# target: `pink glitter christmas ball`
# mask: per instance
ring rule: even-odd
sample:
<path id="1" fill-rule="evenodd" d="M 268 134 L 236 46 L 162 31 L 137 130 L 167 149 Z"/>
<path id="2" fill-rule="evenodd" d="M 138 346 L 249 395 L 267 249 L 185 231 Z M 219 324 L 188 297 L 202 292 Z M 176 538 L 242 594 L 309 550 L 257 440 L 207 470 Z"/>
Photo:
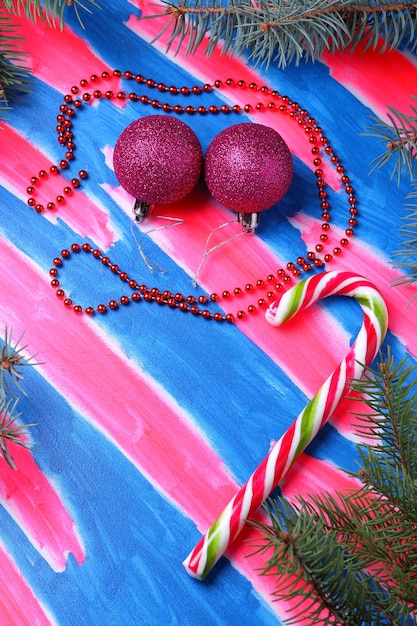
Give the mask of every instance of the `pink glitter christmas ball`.
<path id="1" fill-rule="evenodd" d="M 138 200 L 152 204 L 162 204 L 175 202 L 186 196 L 196 185 L 200 177 L 202 168 L 202 150 L 198 139 L 192 129 L 178 119 L 162 115 L 143 117 L 129 124 L 119 137 L 115 145 L 113 159 L 115 174 L 123 188 Z"/>
<path id="2" fill-rule="evenodd" d="M 271 207 L 285 195 L 291 183 L 293 175 L 293 163 L 291 153 L 286 143 L 276 131 L 263 125 L 252 123 L 242 123 L 227 128 L 216 136 L 208 147 L 205 159 L 205 178 L 208 189 L 217 201 L 232 210 L 241 213 L 257 213 Z"/>

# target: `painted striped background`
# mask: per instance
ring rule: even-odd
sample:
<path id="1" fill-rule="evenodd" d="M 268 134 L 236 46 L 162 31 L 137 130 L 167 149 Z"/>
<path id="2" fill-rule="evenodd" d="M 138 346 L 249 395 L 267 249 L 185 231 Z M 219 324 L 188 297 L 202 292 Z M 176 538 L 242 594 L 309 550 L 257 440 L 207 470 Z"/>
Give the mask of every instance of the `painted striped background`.
<path id="1" fill-rule="evenodd" d="M 29 396 L 20 403 L 25 421 L 38 424 L 31 432 L 36 445 L 34 457 L 16 449 L 17 473 L 2 465 L 0 476 L 1 577 L 0 623 L 5 626 L 57 624 L 61 626 L 154 625 L 209 626 L 215 624 L 280 625 L 288 606 L 272 601 L 273 580 L 258 577 L 259 557 L 249 558 L 251 534 L 248 530 L 203 584 L 191 579 L 180 565 L 201 535 L 265 455 L 271 442 L 280 436 L 344 354 L 361 321 L 357 305 L 335 298 L 280 329 L 269 327 L 260 313 L 236 326 L 215 324 L 154 305 L 133 304 L 114 314 L 88 320 L 64 309 L 48 284 L 52 259 L 73 242 L 87 240 L 104 250 L 122 269 L 148 284 L 188 293 L 209 231 L 231 218 L 229 211 L 213 203 L 202 185 L 180 204 L 166 208 L 165 214 L 187 218 L 183 226 L 154 233 L 144 242 L 148 256 L 168 271 L 163 277 L 147 274 L 131 235 L 131 200 L 120 190 L 111 167 L 111 151 L 118 136 L 129 122 L 152 111 L 134 103 L 119 107 L 107 102 L 82 109 L 75 121 L 77 159 L 73 173 L 84 167 L 90 172 L 88 182 L 58 212 L 40 216 L 27 206 L 25 190 L 30 176 L 63 157 L 55 135 L 56 116 L 64 94 L 79 80 L 107 69 L 131 70 L 167 84 L 188 85 L 233 77 L 265 83 L 296 100 L 316 118 L 344 163 L 359 198 L 360 226 L 347 252 L 332 262 L 331 269 L 350 269 L 374 281 L 386 298 L 391 318 L 387 341 L 396 355 L 417 355 L 416 308 L 406 306 L 416 289 L 390 286 L 397 274 L 391 263 L 391 253 L 399 247 L 398 228 L 408 185 L 396 186 L 386 169 L 369 176 L 370 162 L 382 149 L 372 138 L 362 136 L 371 114 L 385 118 L 388 103 L 407 112 L 417 77 L 415 59 L 399 52 L 383 55 L 371 51 L 325 57 L 323 62 L 264 73 L 238 58 L 165 55 L 165 40 L 150 43 L 163 22 L 139 19 L 142 11 L 152 14 L 156 8 L 117 0 L 84 17 L 85 30 L 71 20 L 63 33 L 21 20 L 20 27 L 33 76 L 33 92 L 28 102 L 16 105 L 0 132 L 0 323 L 12 327 L 16 338 L 26 328 L 26 340 L 42 365 L 26 374 L 24 384 Z M 320 226 L 317 198 L 305 139 L 270 111 L 248 118 L 272 126 L 286 138 L 294 155 L 295 180 L 281 205 L 263 214 L 257 232 L 213 253 L 200 275 L 201 288 L 208 292 L 229 289 L 263 276 L 314 246 Z M 352 485 L 343 470 L 356 468 L 355 431 L 347 401 L 281 485 L 286 496 Z M 92 274 L 86 257 L 61 272 L 66 289 L 85 306 L 122 294 L 120 284 L 108 273 Z M 220 115 L 186 118 L 205 148 L 220 130 L 238 119 Z M 335 232 L 340 237 L 347 220 L 345 193 L 335 189 L 332 198 Z M 210 98 L 221 105 L 221 93 Z"/>

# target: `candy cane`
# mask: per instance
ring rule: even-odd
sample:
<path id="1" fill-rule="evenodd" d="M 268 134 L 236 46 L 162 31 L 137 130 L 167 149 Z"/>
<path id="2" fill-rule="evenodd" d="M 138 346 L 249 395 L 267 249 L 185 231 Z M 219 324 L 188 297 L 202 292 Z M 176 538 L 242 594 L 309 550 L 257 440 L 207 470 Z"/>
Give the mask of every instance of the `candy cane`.
<path id="1" fill-rule="evenodd" d="M 284 294 L 278 303 L 271 306 L 266 313 L 267 321 L 278 326 L 321 299 L 333 295 L 352 296 L 361 306 L 364 318 L 362 326 L 350 351 L 285 433 L 274 445 L 268 454 L 201 539 L 183 563 L 186 570 L 193 578 L 203 579 L 239 534 L 248 518 L 253 515 L 280 482 L 292 464 L 334 413 L 339 402 L 349 393 L 350 381 L 361 376 L 365 366 L 369 366 L 375 357 L 385 336 L 388 320 L 386 304 L 374 285 L 366 279 L 353 273 L 332 271 L 313 276 L 301 282 Z"/>

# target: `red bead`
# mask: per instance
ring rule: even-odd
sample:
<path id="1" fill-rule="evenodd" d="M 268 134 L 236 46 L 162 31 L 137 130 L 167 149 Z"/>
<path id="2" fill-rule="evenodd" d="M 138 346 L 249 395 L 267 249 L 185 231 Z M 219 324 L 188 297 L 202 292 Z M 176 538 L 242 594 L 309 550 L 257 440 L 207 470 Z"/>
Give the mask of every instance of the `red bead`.
<path id="1" fill-rule="evenodd" d="M 61 257 L 64 258 L 69 258 L 70 256 L 70 251 L 66 249 L 65 249 L 61 251 Z"/>
<path id="2" fill-rule="evenodd" d="M 109 308 L 113 310 L 117 309 L 118 307 L 118 302 L 115 300 L 111 300 L 109 303 Z"/>
<path id="3" fill-rule="evenodd" d="M 113 273 L 117 273 L 119 270 L 119 266 L 116 264 L 111 264 L 110 267 L 111 272 Z"/>
<path id="4" fill-rule="evenodd" d="M 132 301 L 137 302 L 141 299 L 141 294 L 138 292 L 133 292 L 131 296 Z"/>
<path id="5" fill-rule="evenodd" d="M 332 255 L 330 254 L 325 254 L 324 257 L 324 261 L 326 262 L 330 262 L 332 259 Z"/>
<path id="6" fill-rule="evenodd" d="M 56 202 L 59 204 L 61 204 L 65 202 L 65 200 L 64 196 L 60 195 L 59 194 L 56 198 Z"/>
<path id="7" fill-rule="evenodd" d="M 194 315 L 199 315 L 200 312 L 198 306 L 194 305 L 192 306 L 191 306 L 189 310 Z"/>
<path id="8" fill-rule="evenodd" d="M 245 317 L 246 313 L 243 311 L 241 310 L 237 312 L 237 315 L 236 313 L 238 319 L 242 319 Z"/>
<path id="9" fill-rule="evenodd" d="M 99 304 L 97 307 L 97 312 L 101 314 L 102 314 L 106 313 L 107 309 L 107 307 L 103 304 Z"/>
<path id="10" fill-rule="evenodd" d="M 64 305 L 68 307 L 71 307 L 72 305 L 72 300 L 70 298 L 66 298 L 64 301 Z"/>
<path id="11" fill-rule="evenodd" d="M 101 256 L 101 251 L 98 249 L 94 249 L 92 252 L 93 257 L 96 258 L 100 258 Z"/>
<path id="12" fill-rule="evenodd" d="M 27 200 L 27 204 L 32 207 L 33 207 L 36 205 L 36 201 L 35 198 L 32 197 Z"/>
<path id="13" fill-rule="evenodd" d="M 86 315 L 90 316 L 94 314 L 94 312 L 95 312 L 93 307 L 87 307 L 85 310 Z"/>
<path id="14" fill-rule="evenodd" d="M 128 284 L 130 288 L 135 289 L 137 288 L 137 284 L 136 280 L 130 279 L 129 281 L 128 279 Z"/>
<path id="15" fill-rule="evenodd" d="M 342 254 L 340 253 L 342 252 L 341 248 L 337 247 L 336 246 L 333 250 L 333 254 L 336 255 Z"/>
<path id="16" fill-rule="evenodd" d="M 212 316 L 210 311 L 206 309 L 201 311 L 201 316 L 205 319 L 210 319 L 211 317 Z"/>
<path id="17" fill-rule="evenodd" d="M 248 312 L 250 313 L 254 313 L 256 310 L 256 306 L 252 304 L 248 306 Z"/>
<path id="18" fill-rule="evenodd" d="M 83 243 L 82 246 L 82 250 L 85 252 L 90 252 L 91 250 L 91 245 L 88 243 Z"/>
<path id="19" fill-rule="evenodd" d="M 234 321 L 234 315 L 230 313 L 228 313 L 227 315 L 226 313 L 225 320 L 228 322 L 233 323 Z"/>
<path id="20" fill-rule="evenodd" d="M 48 202 L 46 206 L 47 209 L 50 210 L 54 210 L 56 206 L 54 202 Z"/>
<path id="21" fill-rule="evenodd" d="M 124 295 L 125 296 L 121 296 L 120 301 L 120 302 L 122 305 L 126 305 L 129 304 L 129 297 Z"/>
<path id="22" fill-rule="evenodd" d="M 65 296 L 65 292 L 61 289 L 59 289 L 56 291 L 56 295 L 61 298 L 63 298 Z"/>
<path id="23" fill-rule="evenodd" d="M 55 268 L 51 268 L 49 271 L 50 276 L 57 276 L 58 274 L 58 270 Z"/>
<path id="24" fill-rule="evenodd" d="M 223 317 L 221 313 L 219 312 L 215 312 L 213 315 L 213 319 L 216 321 L 222 321 Z"/>
<path id="25" fill-rule="evenodd" d="M 120 272 L 119 274 L 119 278 L 123 281 L 128 281 L 128 274 L 125 272 Z"/>
<path id="26" fill-rule="evenodd" d="M 79 178 L 83 179 L 87 178 L 88 174 L 86 170 L 80 170 L 78 174 Z"/>
<path id="27" fill-rule="evenodd" d="M 57 257 L 58 258 L 54 258 L 53 261 L 54 266 L 58 267 L 62 266 L 62 259 Z"/>
<path id="28" fill-rule="evenodd" d="M 59 280 L 57 279 L 53 279 L 50 284 L 53 288 L 57 288 L 59 285 Z"/>
<path id="29" fill-rule="evenodd" d="M 82 307 L 79 305 L 74 305 L 73 309 L 75 313 L 79 314 L 82 313 Z"/>

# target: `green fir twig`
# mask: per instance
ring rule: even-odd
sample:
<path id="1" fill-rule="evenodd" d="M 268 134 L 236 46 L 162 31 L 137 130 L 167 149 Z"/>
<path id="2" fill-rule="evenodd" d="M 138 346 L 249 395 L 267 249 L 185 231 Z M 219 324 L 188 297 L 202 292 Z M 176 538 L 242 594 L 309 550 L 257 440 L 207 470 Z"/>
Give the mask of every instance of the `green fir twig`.
<path id="1" fill-rule="evenodd" d="M 267 501 L 266 510 L 270 519 L 269 523 L 251 522 L 261 533 L 254 550 L 265 555 L 266 561 L 260 574 L 274 576 L 276 598 L 293 602 L 287 623 L 294 624 L 302 618 L 312 625 L 329 626 L 344 626 L 415 625 L 417 621 L 417 395 L 417 369 L 406 357 L 397 364 L 390 352 L 376 371 L 366 367 L 363 379 L 352 383 L 362 407 L 357 414 L 360 424 L 359 432 L 369 443 L 358 445 L 361 468 L 353 474 L 363 485 L 355 490 L 314 495 L 309 498 L 299 497 L 292 505 L 282 498 Z"/>
<path id="2" fill-rule="evenodd" d="M 282 68 L 292 62 L 299 63 L 301 59 L 314 60 L 321 58 L 325 51 L 333 52 L 355 46 L 365 41 L 365 48 L 371 47 L 376 49 L 382 39 L 381 51 L 403 47 L 413 51 L 417 48 L 417 22 L 414 2 L 375 2 L 371 0 L 346 1 L 334 0 L 288 0 L 284 2 L 277 0 L 187 0 L 175 2 L 167 0 L 161 2 L 163 11 L 145 18 L 159 18 L 166 15 L 167 22 L 156 38 L 160 37 L 166 30 L 170 31 L 168 50 L 175 44 L 176 52 L 185 44 L 187 53 L 193 54 L 201 45 L 205 45 L 205 51 L 209 56 L 218 44 L 224 53 L 240 55 L 247 53 L 254 63 L 268 65 L 273 63 Z"/>

